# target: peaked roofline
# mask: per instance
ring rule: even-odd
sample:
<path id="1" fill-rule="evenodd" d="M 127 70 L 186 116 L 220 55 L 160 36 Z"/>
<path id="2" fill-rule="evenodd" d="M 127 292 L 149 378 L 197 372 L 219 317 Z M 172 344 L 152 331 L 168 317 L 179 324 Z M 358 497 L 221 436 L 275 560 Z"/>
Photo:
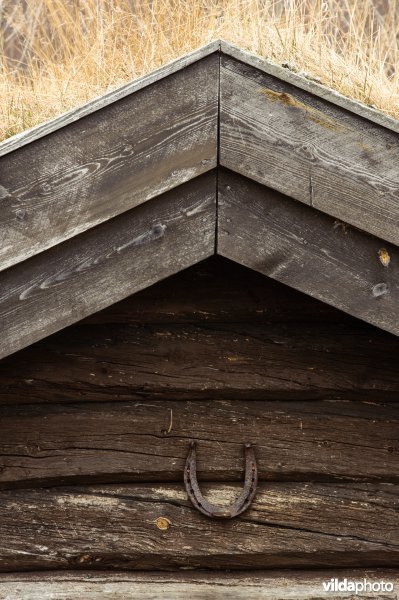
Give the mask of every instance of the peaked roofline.
<path id="1" fill-rule="evenodd" d="M 16 134 L 0 143 L 0 157 L 82 118 L 166 77 L 211 54 L 221 52 L 282 80 L 338 106 L 393 131 L 399 133 L 399 120 L 393 118 L 379 110 L 348 97 L 303 75 L 294 72 L 268 59 L 256 55 L 224 40 L 220 39 L 200 47 L 132 81 L 93 99 L 56 117 Z"/>
<path id="2" fill-rule="evenodd" d="M 217 252 L 399 336 L 399 137 L 399 122 L 281 67 L 218 40 L 84 106 L 3 142 L 0 163 L 0 329 L 0 357 L 10 354 Z"/>

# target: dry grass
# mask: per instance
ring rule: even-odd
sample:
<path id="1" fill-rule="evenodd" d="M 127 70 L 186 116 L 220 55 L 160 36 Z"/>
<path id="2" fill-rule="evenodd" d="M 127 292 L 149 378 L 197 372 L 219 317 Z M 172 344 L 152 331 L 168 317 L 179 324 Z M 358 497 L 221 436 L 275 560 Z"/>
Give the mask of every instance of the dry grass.
<path id="1" fill-rule="evenodd" d="M 214 39 L 223 38 L 251 51 L 279 63 L 287 63 L 293 69 L 305 72 L 346 95 L 372 105 L 399 119 L 399 51 L 398 42 L 399 20 L 399 0 L 70 0 L 0 0 L 1 33 L 0 80 L 1 105 L 0 112 L 0 140 L 50 118 L 143 74 L 170 60 Z"/>

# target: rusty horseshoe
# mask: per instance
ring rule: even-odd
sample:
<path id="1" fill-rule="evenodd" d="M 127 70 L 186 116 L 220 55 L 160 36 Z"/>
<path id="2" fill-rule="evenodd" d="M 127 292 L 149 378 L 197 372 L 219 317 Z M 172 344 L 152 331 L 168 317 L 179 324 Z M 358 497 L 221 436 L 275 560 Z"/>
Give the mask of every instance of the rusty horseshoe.
<path id="1" fill-rule="evenodd" d="M 238 516 L 248 508 L 255 495 L 258 480 L 257 467 L 253 445 L 249 443 L 244 445 L 245 473 L 244 488 L 235 502 L 228 506 L 218 506 L 211 503 L 206 500 L 200 491 L 197 478 L 196 455 L 196 442 L 192 441 L 190 444 L 190 449 L 186 461 L 184 473 L 184 481 L 187 493 L 191 501 L 196 508 L 205 515 L 212 518 L 218 518 L 229 519 Z"/>

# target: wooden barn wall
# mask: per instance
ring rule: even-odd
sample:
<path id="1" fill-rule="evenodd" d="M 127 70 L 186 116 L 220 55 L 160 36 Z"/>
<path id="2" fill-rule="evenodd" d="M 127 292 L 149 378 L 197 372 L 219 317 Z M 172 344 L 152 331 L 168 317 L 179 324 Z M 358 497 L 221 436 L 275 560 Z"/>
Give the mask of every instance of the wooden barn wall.
<path id="1" fill-rule="evenodd" d="M 102 597 L 105 587 L 112 597 L 184 597 L 285 598 L 320 598 L 321 581 L 337 577 L 389 579 L 398 585 L 399 550 L 398 501 L 399 339 L 298 292 L 294 288 L 397 334 L 397 273 L 397 124 L 369 109 L 330 95 L 307 80 L 267 65 L 224 42 L 216 42 L 136 82 L 84 107 L 2 146 L 5 243 L 2 250 L 0 312 L 4 325 L 0 345 L 0 378 L 0 599 Z M 208 520 L 192 506 L 182 483 L 185 460 L 192 439 L 197 440 L 199 485 L 211 502 L 230 505 L 242 490 L 244 443 L 254 443 L 259 475 L 258 490 L 249 510 L 233 521 Z M 132 296 L 58 333 L 53 333 L 135 292 Z M 69 149 L 68 165 L 59 159 Z M 176 99 L 166 107 L 163 98 Z"/>
<path id="2" fill-rule="evenodd" d="M 399 339 L 222 258 L 211 258 L 0 362 L 0 570 L 73 569 L 288 568 L 399 567 L 398 487 Z M 181 481 L 190 439 L 198 440 L 198 476 L 212 501 L 229 502 L 241 487 L 243 442 L 254 442 L 261 482 L 254 503 L 242 517 L 225 523 L 206 519 L 191 506 Z M 159 516 L 167 519 L 165 528 L 159 527 Z"/>
<path id="3" fill-rule="evenodd" d="M 0 570 L 81 569 L 290 568 L 399 567 L 398 491 L 399 415 L 399 339 L 228 260 L 214 257 L 139 293 L 0 362 Z M 241 487 L 243 466 L 242 447 L 245 442 L 254 442 L 261 481 L 253 506 L 241 518 L 227 522 L 209 521 L 191 506 L 182 483 L 183 467 L 191 438 L 198 441 L 198 476 L 212 502 L 230 502 Z M 166 530 L 158 528 L 158 517 L 167 518 Z"/>

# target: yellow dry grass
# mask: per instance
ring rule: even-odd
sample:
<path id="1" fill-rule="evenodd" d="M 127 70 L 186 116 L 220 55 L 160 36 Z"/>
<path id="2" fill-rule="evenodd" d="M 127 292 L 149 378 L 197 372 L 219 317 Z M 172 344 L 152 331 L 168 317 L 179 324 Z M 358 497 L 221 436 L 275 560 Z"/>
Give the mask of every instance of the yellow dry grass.
<path id="1" fill-rule="evenodd" d="M 211 40 L 223 38 L 241 47 L 298 71 L 303 71 L 348 96 L 374 106 L 399 119 L 399 43 L 399 0 L 76 0 L 0 0 L 1 53 L 0 58 L 0 140 L 50 118 L 137 77 Z"/>

